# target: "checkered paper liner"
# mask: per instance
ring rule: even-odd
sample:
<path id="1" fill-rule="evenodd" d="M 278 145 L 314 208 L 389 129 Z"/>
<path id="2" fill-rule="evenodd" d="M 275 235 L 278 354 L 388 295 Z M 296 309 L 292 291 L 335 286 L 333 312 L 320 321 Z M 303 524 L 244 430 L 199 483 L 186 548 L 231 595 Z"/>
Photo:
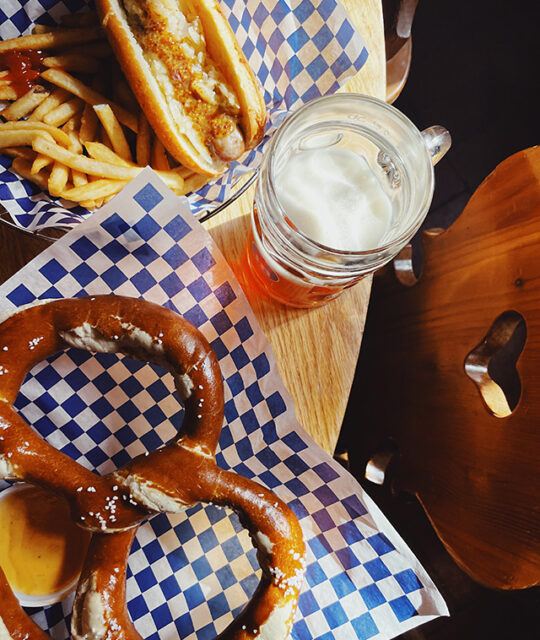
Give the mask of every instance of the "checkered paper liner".
<path id="1" fill-rule="evenodd" d="M 344 8 L 335 0 L 221 0 L 220 4 L 251 66 L 261 83 L 269 117 L 265 140 L 239 162 L 232 163 L 226 175 L 189 196 L 189 204 L 195 214 L 226 201 L 237 176 L 258 167 L 269 138 L 288 113 L 311 99 L 334 92 L 363 66 L 368 54 L 361 36 L 350 21 Z M 10 172 L 11 159 L 0 156 L 0 202 L 17 224 L 28 229 L 36 230 L 46 227 L 71 227 L 87 217 L 88 212 L 81 207 L 53 199 L 34 185 Z M 29 33 L 35 23 L 56 24 L 63 14 L 85 10 L 93 5 L 91 0 L 3 0 L 0 4 L 0 39 L 6 39 Z"/>
<path id="2" fill-rule="evenodd" d="M 145 169 L 124 191 L 91 218 L 76 227 L 0 287 L 0 310 L 42 299 L 112 293 L 143 298 L 176 310 L 201 329 L 218 355 L 225 383 L 225 420 L 217 455 L 218 464 L 266 485 L 288 503 L 300 520 L 307 547 L 307 572 L 292 633 L 293 640 L 391 638 L 438 615 L 447 614 L 445 603 L 414 556 L 355 480 L 310 440 L 295 418 L 292 401 L 279 376 L 272 351 L 228 265 L 205 230 L 150 169 Z M 158 367 L 113 354 L 96 354 L 70 349 L 37 365 L 27 376 L 15 407 L 47 441 L 89 469 L 103 475 L 126 463 L 130 458 L 170 441 L 183 418 L 170 374 Z M 140 528 L 130 556 L 127 589 L 130 615 L 144 638 L 214 638 L 246 603 L 258 582 L 260 571 L 249 537 L 232 511 L 199 504 L 182 514 L 154 516 Z M 62 603 L 34 612 L 34 619 L 58 640 L 67 639 L 72 597 Z"/>

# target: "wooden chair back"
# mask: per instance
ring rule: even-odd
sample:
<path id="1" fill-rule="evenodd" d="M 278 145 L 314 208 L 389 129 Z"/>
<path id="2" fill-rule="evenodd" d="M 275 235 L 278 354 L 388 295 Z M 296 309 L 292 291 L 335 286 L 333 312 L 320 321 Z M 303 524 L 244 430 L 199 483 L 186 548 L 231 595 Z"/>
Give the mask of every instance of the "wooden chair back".
<path id="1" fill-rule="evenodd" d="M 382 469 L 391 458 L 386 477 L 395 489 L 416 493 L 436 531 L 453 558 L 472 578 L 486 586 L 511 589 L 528 587 L 540 583 L 540 147 L 534 147 L 509 157 L 481 184 L 456 222 L 446 231 L 424 232 L 422 242 L 423 260 L 421 276 L 412 287 L 414 279 L 408 266 L 407 251 L 394 263 L 397 272 L 376 277 L 358 369 L 362 398 L 362 424 L 356 445 L 370 476 L 383 476 Z"/>
<path id="2" fill-rule="evenodd" d="M 412 51 L 412 40 L 411 33 L 414 16 L 418 0 L 382 0 L 386 61 L 386 101 L 391 104 L 397 99 L 404 87 L 411 67 Z"/>

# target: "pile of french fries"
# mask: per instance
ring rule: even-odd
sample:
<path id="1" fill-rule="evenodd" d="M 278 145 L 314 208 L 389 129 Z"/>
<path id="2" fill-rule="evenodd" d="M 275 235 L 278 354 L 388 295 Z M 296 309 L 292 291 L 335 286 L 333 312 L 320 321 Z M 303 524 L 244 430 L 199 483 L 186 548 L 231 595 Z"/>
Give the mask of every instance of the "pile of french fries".
<path id="1" fill-rule="evenodd" d="M 65 15 L 59 27 L 35 26 L 33 34 L 0 42 L 0 54 L 7 51 L 39 50 L 45 53 L 42 71 L 36 84 L 22 96 L 17 96 L 7 70 L 0 71 L 0 101 L 8 104 L 0 112 L 0 153 L 13 158 L 12 170 L 54 197 L 77 203 L 91 211 L 97 209 L 111 198 L 145 167 L 150 165 L 176 194 L 183 195 L 201 187 L 210 178 L 192 172 L 171 158 L 153 132 L 131 91 L 100 27 L 95 12 Z"/>

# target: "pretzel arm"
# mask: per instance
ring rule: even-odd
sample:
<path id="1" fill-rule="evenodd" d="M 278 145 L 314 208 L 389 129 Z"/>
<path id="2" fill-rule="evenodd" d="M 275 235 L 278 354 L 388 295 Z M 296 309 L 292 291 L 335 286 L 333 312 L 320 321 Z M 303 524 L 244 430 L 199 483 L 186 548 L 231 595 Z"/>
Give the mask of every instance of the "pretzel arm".
<path id="1" fill-rule="evenodd" d="M 114 480 L 98 476 L 82 466 L 44 441 L 8 403 L 0 403 L 0 477 L 9 480 L 23 481 L 41 486 L 62 495 L 70 505 L 73 519 L 82 527 L 95 531 L 109 531 L 122 530 L 134 526 L 145 517 L 146 513 L 129 501 L 129 497 L 117 487 L 113 492 Z"/>
<path id="2" fill-rule="evenodd" d="M 144 506 L 147 510 L 157 512 L 179 512 L 199 502 L 211 502 L 213 487 L 218 471 L 214 456 L 196 442 L 185 436 L 172 444 L 154 452 L 150 455 L 139 455 L 113 474 L 114 481 L 129 493 L 130 500 Z"/>
<path id="3" fill-rule="evenodd" d="M 290 632 L 305 571 L 303 534 L 295 515 L 285 503 L 267 489 L 253 481 L 231 472 L 218 469 L 214 489 L 213 503 L 230 507 L 238 513 L 241 522 L 246 527 L 257 550 L 257 555 L 263 574 L 260 582 L 249 603 L 230 625 L 219 635 L 217 640 L 285 640 Z"/>
<path id="4" fill-rule="evenodd" d="M 4 640 L 50 640 L 50 638 L 24 611 L 20 605 L 9 584 L 1 567 L 0 568 L 0 636 Z"/>
<path id="5" fill-rule="evenodd" d="M 73 640 L 98 640 L 108 638 L 116 640 L 142 640 L 129 617 L 126 601 L 126 578 L 128 557 L 136 532 L 136 528 L 122 533 L 110 534 L 94 534 L 91 540 L 86 560 L 81 573 L 74 602 L 71 626 Z"/>

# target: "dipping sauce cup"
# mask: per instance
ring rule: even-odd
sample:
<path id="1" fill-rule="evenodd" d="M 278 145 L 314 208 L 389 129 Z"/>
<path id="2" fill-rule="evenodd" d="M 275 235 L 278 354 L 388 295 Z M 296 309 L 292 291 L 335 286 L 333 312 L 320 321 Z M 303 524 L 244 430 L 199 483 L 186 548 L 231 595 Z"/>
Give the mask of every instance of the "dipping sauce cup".
<path id="1" fill-rule="evenodd" d="M 285 121 L 269 143 L 257 182 L 250 234 L 245 255 L 244 272 L 264 293 L 285 304 L 298 307 L 318 306 L 334 298 L 365 276 L 392 260 L 420 227 L 430 206 L 434 188 L 433 166 L 449 149 L 451 142 L 449 131 L 438 125 L 420 132 L 408 118 L 395 108 L 378 99 L 358 94 L 337 94 L 310 101 Z"/>
<path id="2" fill-rule="evenodd" d="M 0 562 L 9 583 L 22 606 L 40 607 L 59 602 L 75 590 L 91 536 L 89 532 L 78 527 L 71 519 L 68 504 L 62 498 L 39 487 L 18 483 L 0 492 Z"/>

